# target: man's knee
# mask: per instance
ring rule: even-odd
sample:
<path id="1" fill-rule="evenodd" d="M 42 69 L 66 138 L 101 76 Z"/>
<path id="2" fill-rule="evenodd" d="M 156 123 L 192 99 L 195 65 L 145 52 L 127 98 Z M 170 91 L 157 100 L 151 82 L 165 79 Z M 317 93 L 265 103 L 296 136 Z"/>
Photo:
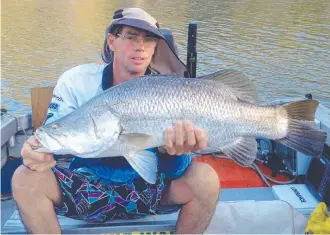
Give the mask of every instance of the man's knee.
<path id="1" fill-rule="evenodd" d="M 55 178 L 52 171 L 50 170 L 40 173 L 42 172 L 36 172 L 29 169 L 26 166 L 22 165 L 16 169 L 13 175 L 12 180 L 12 188 L 13 196 L 15 200 L 19 200 L 30 195 L 41 193 L 46 193 L 47 188 L 47 184 L 48 186 L 52 185 L 56 185 Z"/>
<path id="2" fill-rule="evenodd" d="M 205 198 L 215 197 L 217 198 L 219 193 L 220 187 L 219 178 L 217 173 L 216 172 L 209 164 L 197 162 L 193 162 L 195 163 L 192 163 L 189 170 L 191 172 L 187 172 L 187 176 L 186 180 L 187 180 L 192 192 L 194 193 L 196 197 L 201 198 L 207 197 Z"/>

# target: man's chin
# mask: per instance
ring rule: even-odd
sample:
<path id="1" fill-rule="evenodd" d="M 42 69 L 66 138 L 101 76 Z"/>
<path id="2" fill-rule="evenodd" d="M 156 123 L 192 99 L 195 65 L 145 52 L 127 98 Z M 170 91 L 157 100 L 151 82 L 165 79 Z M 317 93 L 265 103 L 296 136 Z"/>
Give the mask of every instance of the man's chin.
<path id="1" fill-rule="evenodd" d="M 130 70 L 129 68 L 129 73 L 133 75 L 142 75 L 140 76 L 144 75 L 146 70 L 147 70 L 147 66 L 143 65 L 144 66 L 140 65 L 138 66 L 131 66 Z"/>

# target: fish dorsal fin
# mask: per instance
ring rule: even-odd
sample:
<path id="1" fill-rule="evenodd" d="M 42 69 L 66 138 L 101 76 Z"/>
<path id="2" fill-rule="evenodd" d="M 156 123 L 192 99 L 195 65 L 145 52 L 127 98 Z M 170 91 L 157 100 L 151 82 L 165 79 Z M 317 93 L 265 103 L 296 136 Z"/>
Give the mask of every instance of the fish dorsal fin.
<path id="1" fill-rule="evenodd" d="M 257 151 L 257 143 L 255 138 L 253 137 L 238 137 L 233 143 L 223 148 L 220 149 L 231 158 L 236 161 L 239 165 L 244 166 L 249 166 L 252 164 L 256 157 Z"/>
<path id="2" fill-rule="evenodd" d="M 231 69 L 224 69 L 198 78 L 203 79 L 215 81 L 223 84 L 231 88 L 235 91 L 235 94 L 239 99 L 255 103 L 258 99 L 258 97 L 257 92 L 255 87 L 249 78 L 241 72 Z"/>

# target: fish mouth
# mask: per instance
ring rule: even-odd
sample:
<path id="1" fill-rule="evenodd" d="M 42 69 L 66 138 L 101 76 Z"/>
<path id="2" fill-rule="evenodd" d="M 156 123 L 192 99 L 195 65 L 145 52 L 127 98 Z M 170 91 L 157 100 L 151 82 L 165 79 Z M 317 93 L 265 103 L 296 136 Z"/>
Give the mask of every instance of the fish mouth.
<path id="1" fill-rule="evenodd" d="M 51 135 L 44 131 L 45 130 L 41 127 L 37 129 L 35 133 L 35 136 L 41 145 L 33 147 L 33 150 L 41 152 L 52 152 L 60 150 L 63 148 L 63 145 L 55 138 Z"/>

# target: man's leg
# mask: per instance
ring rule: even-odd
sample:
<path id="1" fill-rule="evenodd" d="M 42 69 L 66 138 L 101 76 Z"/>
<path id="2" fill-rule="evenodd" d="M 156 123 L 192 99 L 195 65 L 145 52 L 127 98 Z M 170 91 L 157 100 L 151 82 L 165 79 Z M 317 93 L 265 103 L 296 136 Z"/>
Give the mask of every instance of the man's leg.
<path id="1" fill-rule="evenodd" d="M 33 171 L 24 166 L 20 166 L 15 172 L 12 179 L 12 187 L 14 199 L 16 200 L 20 213 L 22 219 L 29 233 L 47 234 L 45 233 L 57 234 L 61 233 L 61 231 L 54 208 L 54 204 L 60 203 L 61 197 L 61 192 L 57 181 L 54 174 L 51 170 L 41 173 Z"/>
<path id="2" fill-rule="evenodd" d="M 182 206 L 176 226 L 176 233 L 181 234 L 203 233 L 209 224 L 216 208 L 216 204 L 219 194 L 219 179 L 217 174 L 209 164 L 193 162 L 187 169 L 181 178 L 174 180 L 168 190 L 164 192 L 161 203 L 163 205 L 167 205 L 182 204 Z"/>

